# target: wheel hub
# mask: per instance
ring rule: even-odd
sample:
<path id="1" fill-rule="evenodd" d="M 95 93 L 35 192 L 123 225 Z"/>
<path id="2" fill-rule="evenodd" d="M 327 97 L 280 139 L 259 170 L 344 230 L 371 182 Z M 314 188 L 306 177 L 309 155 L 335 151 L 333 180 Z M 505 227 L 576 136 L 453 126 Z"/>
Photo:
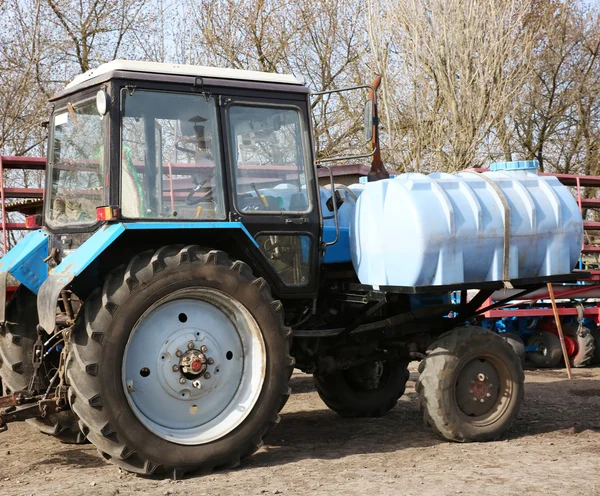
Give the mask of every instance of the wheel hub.
<path id="1" fill-rule="evenodd" d="M 458 375 L 456 394 L 458 406 L 463 413 L 471 417 L 479 417 L 484 415 L 494 408 L 499 399 L 500 391 L 500 378 L 496 369 L 490 362 L 484 359 L 475 359 L 467 364 Z"/>
<path id="2" fill-rule="evenodd" d="M 383 374 L 384 368 L 383 362 L 379 361 L 378 362 L 370 363 L 351 368 L 349 371 L 352 382 L 358 386 L 360 390 L 368 391 L 375 390 L 379 388 Z"/>
<path id="3" fill-rule="evenodd" d="M 206 372 L 208 359 L 202 351 L 198 349 L 191 349 L 182 355 L 179 361 L 179 368 L 183 376 L 191 379 Z"/>
<path id="4" fill-rule="evenodd" d="M 179 401 L 193 400 L 207 394 L 214 388 L 220 384 L 225 374 L 233 373 L 238 380 L 240 371 L 226 359 L 226 353 L 236 343 L 223 340 L 222 344 L 226 344 L 227 349 L 223 350 L 217 338 L 202 328 L 186 326 L 179 329 L 174 329 L 164 340 L 158 356 L 157 366 L 158 370 L 158 380 L 162 389 L 161 394 L 166 394 Z"/>
<path id="5" fill-rule="evenodd" d="M 472 389 L 474 398 L 480 399 L 483 398 L 485 402 L 485 399 L 486 395 L 490 396 L 490 393 L 488 393 L 488 387 L 487 380 L 482 381 L 478 379 L 474 383 Z"/>

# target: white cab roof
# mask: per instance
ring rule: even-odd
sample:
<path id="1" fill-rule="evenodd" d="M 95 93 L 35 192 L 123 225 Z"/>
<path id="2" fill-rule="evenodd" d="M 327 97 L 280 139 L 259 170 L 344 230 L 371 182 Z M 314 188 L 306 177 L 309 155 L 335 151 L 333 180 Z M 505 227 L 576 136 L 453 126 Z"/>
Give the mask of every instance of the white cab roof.
<path id="1" fill-rule="evenodd" d="M 66 87 L 69 88 L 95 77 L 113 71 L 126 71 L 203 77 L 277 83 L 282 83 L 300 85 L 304 85 L 303 81 L 291 75 L 253 71 L 190 65 L 173 64 L 139 61 L 115 60 L 111 62 L 103 64 L 80 75 L 73 79 Z"/>

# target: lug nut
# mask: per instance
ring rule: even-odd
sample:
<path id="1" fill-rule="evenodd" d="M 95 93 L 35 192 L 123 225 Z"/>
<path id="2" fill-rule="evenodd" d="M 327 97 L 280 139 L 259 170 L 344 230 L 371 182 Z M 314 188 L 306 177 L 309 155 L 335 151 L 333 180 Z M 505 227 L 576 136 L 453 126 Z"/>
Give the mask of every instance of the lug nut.
<path id="1" fill-rule="evenodd" d="M 491 397 L 491 395 L 488 391 L 488 393 L 486 393 L 486 397 Z"/>
<path id="2" fill-rule="evenodd" d="M 208 350 L 207 349 L 206 345 L 202 345 L 200 349 L 201 352 L 204 353 Z"/>
<path id="3" fill-rule="evenodd" d="M 194 388 L 199 389 L 201 389 L 201 382 L 198 380 L 194 380 L 192 384 Z"/>
<path id="4" fill-rule="evenodd" d="M 479 400 L 481 401 L 479 402 L 484 403 L 485 400 L 483 398 Z"/>
<path id="5" fill-rule="evenodd" d="M 477 398 L 475 397 L 473 397 L 473 401 L 477 401 Z"/>
<path id="6" fill-rule="evenodd" d="M 208 358 L 207 363 L 210 365 L 214 364 L 214 360 L 211 356 L 211 358 Z"/>
<path id="7" fill-rule="evenodd" d="M 184 377 L 181 377 L 179 380 L 180 384 L 185 384 L 186 380 Z"/>
<path id="8" fill-rule="evenodd" d="M 178 349 L 176 352 L 176 356 L 179 357 L 180 357 L 184 354 L 181 352 L 182 351 Z"/>
<path id="9" fill-rule="evenodd" d="M 188 346 L 187 344 L 188 349 L 194 349 L 194 345 L 195 346 L 193 341 L 188 342 Z"/>
<path id="10" fill-rule="evenodd" d="M 211 376 L 209 372 L 207 372 L 204 374 L 204 378 L 206 379 L 209 379 Z"/>
<path id="11" fill-rule="evenodd" d="M 486 378 L 484 374 L 483 373 L 479 373 L 478 376 L 478 380 L 482 382 L 485 381 Z"/>
<path id="12" fill-rule="evenodd" d="M 178 372 L 179 370 L 179 366 L 177 365 L 173 365 L 172 369 L 174 373 L 175 372 Z"/>

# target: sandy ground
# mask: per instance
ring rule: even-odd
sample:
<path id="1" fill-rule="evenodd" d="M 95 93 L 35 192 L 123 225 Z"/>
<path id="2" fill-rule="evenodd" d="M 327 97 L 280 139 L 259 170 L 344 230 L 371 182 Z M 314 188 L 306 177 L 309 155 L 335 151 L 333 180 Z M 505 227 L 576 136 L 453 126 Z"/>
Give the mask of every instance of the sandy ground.
<path id="1" fill-rule="evenodd" d="M 203 477 L 189 477 L 182 481 L 143 478 L 125 473 L 102 460 L 91 445 L 75 446 L 63 445 L 49 437 L 39 434 L 27 424 L 13 424 L 8 431 L 0 435 L 0 495 L 128 495 L 133 494 L 215 496 L 272 494 L 293 495 L 474 495 L 600 495 L 600 367 L 574 370 L 574 379 L 569 382 L 564 371 L 527 371 L 526 376 L 526 395 L 521 413 L 503 441 L 477 444 L 460 444 L 444 442 L 423 425 L 414 388 L 414 369 L 405 395 L 394 410 L 382 419 L 344 420 L 325 407 L 314 390 L 311 377 L 298 373 L 291 378 L 294 393 L 282 413 L 282 422 L 267 439 L 264 447 L 239 468 Z"/>

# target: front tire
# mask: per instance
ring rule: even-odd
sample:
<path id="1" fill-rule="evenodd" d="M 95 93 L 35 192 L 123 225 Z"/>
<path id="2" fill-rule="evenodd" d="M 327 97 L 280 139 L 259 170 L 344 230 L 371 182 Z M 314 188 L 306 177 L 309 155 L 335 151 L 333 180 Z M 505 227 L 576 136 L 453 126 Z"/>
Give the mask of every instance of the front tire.
<path id="1" fill-rule="evenodd" d="M 84 304 L 72 336 L 72 348 L 67 363 L 71 407 L 80 418 L 81 427 L 103 456 L 123 469 L 141 474 L 170 473 L 177 479 L 187 472 L 200 470 L 206 473 L 217 467 L 236 465 L 259 448 L 268 430 L 280 421 L 278 413 L 289 396 L 288 382 L 294 363 L 290 356 L 291 332 L 284 326 L 281 302 L 273 300 L 266 282 L 254 276 L 246 263 L 228 260 L 226 253 L 189 247 L 166 247 L 134 257 L 127 266 L 119 267 L 108 276 L 102 290 L 96 290 Z"/>
<path id="2" fill-rule="evenodd" d="M 410 375 L 406 363 L 391 359 L 386 361 L 363 365 L 344 370 L 339 370 L 330 374 L 314 373 L 314 380 L 317 392 L 326 405 L 342 417 L 379 417 L 384 415 L 396 405 L 399 398 L 404 394 L 407 381 Z"/>
<path id="3" fill-rule="evenodd" d="M 421 373 L 416 388 L 420 396 L 425 421 L 447 440 L 462 442 L 473 441 L 488 441 L 496 439 L 504 433 L 518 412 L 524 395 L 524 375 L 519 358 L 507 342 L 495 333 L 479 327 L 472 326 L 456 329 L 443 335 L 429 347 L 427 357 L 420 366 Z"/>

